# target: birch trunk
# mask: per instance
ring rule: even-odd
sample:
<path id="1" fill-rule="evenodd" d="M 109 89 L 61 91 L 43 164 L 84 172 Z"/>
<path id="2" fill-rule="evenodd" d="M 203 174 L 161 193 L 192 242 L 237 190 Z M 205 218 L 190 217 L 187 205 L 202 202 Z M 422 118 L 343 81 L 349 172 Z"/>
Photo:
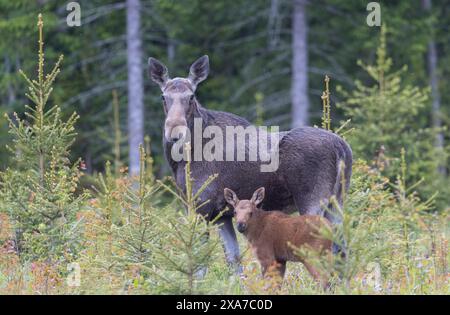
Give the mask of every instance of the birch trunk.
<path id="1" fill-rule="evenodd" d="M 433 37 L 431 35 L 428 44 L 427 59 L 429 78 L 431 88 L 432 106 L 432 121 L 433 127 L 440 128 L 442 127 L 442 123 L 440 115 L 440 109 L 441 103 L 440 99 L 438 70 L 437 68 L 438 60 L 436 44 Z M 436 147 L 443 150 L 444 146 L 444 137 L 441 131 L 436 136 Z M 425 10 L 431 12 L 432 4 L 431 0 L 422 0 L 422 5 Z M 446 175 L 446 169 L 444 165 L 440 165 L 438 168 L 438 172 L 443 175 Z"/>
<path id="2" fill-rule="evenodd" d="M 308 49 L 307 36 L 308 30 L 306 12 L 306 0 L 294 0 L 294 7 L 292 21 L 292 79 L 291 92 L 292 114 L 292 127 L 297 127 L 307 125 L 309 120 L 308 80 Z"/>
<path id="3" fill-rule="evenodd" d="M 129 174 L 132 176 L 139 173 L 139 145 L 144 143 L 144 117 L 143 94 L 143 82 L 142 59 L 142 47 L 140 33 L 140 0 L 126 0 L 127 18 L 127 56 L 128 78 L 128 133 L 129 155 Z"/>

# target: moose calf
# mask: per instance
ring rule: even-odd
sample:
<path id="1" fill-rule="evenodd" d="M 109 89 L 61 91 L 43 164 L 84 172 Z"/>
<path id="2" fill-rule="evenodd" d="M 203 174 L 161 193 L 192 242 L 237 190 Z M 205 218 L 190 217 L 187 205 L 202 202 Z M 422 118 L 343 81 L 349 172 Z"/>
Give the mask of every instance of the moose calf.
<path id="1" fill-rule="evenodd" d="M 314 250 L 324 254 L 328 251 L 331 253 L 332 241 L 320 237 L 320 229 L 323 227 L 331 227 L 328 220 L 318 215 L 312 215 L 290 216 L 279 211 L 265 211 L 258 208 L 264 198 L 265 192 L 264 186 L 254 192 L 251 200 L 239 200 L 235 192 L 227 188 L 224 189 L 225 200 L 233 207 L 237 225 L 237 230 L 245 235 L 254 253 L 261 265 L 263 275 L 265 275 L 269 268 L 275 268 L 283 279 L 287 261 L 298 261 L 303 263 L 314 279 L 320 283 L 323 287 L 327 287 L 327 280 L 309 263 L 295 254 L 292 246 L 299 248 L 306 245 Z"/>

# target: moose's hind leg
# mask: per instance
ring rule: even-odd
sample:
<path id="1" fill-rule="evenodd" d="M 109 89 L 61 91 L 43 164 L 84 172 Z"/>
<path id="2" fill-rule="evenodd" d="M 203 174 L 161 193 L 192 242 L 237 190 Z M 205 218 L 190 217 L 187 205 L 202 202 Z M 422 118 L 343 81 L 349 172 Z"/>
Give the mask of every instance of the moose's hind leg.
<path id="1" fill-rule="evenodd" d="M 310 196 L 306 195 L 300 191 L 295 191 L 293 195 L 293 199 L 295 204 L 295 206 L 301 215 L 306 215 L 304 214 L 313 215 L 323 215 L 324 211 L 318 198 L 313 198 L 313 196 Z"/>
<path id="2" fill-rule="evenodd" d="M 301 215 L 307 214 L 312 215 L 324 215 L 324 210 L 320 202 L 326 202 L 330 195 L 330 190 L 327 183 L 321 182 L 320 177 L 318 176 L 307 176 L 306 172 L 298 170 L 288 169 L 288 171 L 284 171 L 283 175 L 286 186 L 289 192 L 291 193 L 295 206 Z"/>

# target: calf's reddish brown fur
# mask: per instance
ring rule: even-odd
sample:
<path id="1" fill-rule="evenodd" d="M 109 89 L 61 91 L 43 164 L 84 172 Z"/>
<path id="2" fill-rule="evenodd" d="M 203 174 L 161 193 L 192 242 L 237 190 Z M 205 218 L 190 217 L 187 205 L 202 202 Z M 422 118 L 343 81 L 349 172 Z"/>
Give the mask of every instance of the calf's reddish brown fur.
<path id="1" fill-rule="evenodd" d="M 310 274 L 323 286 L 327 287 L 327 280 L 307 261 L 294 254 L 293 246 L 299 248 L 306 246 L 322 254 L 331 253 L 332 242 L 324 238 L 320 237 L 320 229 L 324 227 L 332 228 L 328 220 L 318 215 L 312 215 L 290 216 L 279 211 L 272 211 L 268 212 L 258 208 L 258 205 L 263 201 L 265 191 L 263 186 L 254 192 L 251 200 L 239 200 L 237 196 L 232 190 L 225 188 L 224 195 L 227 202 L 234 207 L 234 212 L 238 231 L 244 234 L 251 246 L 254 253 L 261 265 L 263 276 L 270 268 L 274 268 L 280 275 L 283 279 L 286 268 L 286 261 L 302 262 Z"/>

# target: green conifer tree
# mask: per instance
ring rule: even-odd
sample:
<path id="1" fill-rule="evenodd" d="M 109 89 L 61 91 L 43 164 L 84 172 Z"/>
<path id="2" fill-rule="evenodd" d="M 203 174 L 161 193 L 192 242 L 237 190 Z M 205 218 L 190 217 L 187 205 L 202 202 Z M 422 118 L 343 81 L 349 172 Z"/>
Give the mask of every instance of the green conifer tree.
<path id="1" fill-rule="evenodd" d="M 20 72 L 28 84 L 28 92 L 26 96 L 33 102 L 32 106 L 26 105 L 25 118 L 20 118 L 18 114 L 14 113 L 13 117 L 6 117 L 9 121 L 9 131 L 13 139 L 12 145 L 7 147 L 14 157 L 14 163 L 1 174 L 0 192 L 4 205 L 4 209 L 8 214 L 14 225 L 16 232 L 16 247 L 23 260 L 39 260 L 52 263 L 73 261 L 77 254 L 79 238 L 79 221 L 76 216 L 85 195 L 76 193 L 79 179 L 81 175 L 79 168 L 79 161 L 72 165 L 69 159 L 69 150 L 76 137 L 74 125 L 79 116 L 74 112 L 65 122 L 61 116 L 61 111 L 58 105 L 48 107 L 48 101 L 53 89 L 52 85 L 60 71 L 59 66 L 62 60 L 61 56 L 50 73 L 45 73 L 44 64 L 43 19 L 39 14 L 38 23 L 39 38 L 38 65 L 38 76 L 36 80 L 30 79 L 25 73 Z"/>
<path id="2" fill-rule="evenodd" d="M 190 161 L 188 161 L 185 168 L 186 184 L 186 193 L 176 192 L 162 182 L 161 184 L 176 197 L 176 201 L 168 206 L 164 211 L 164 216 L 157 217 L 157 225 L 161 238 L 152 245 L 153 256 L 152 283 L 153 288 L 162 293 L 193 294 L 205 293 L 203 285 L 204 281 L 204 272 L 217 256 L 218 242 L 217 227 L 195 211 L 205 203 L 199 203 L 199 196 L 218 175 L 211 175 L 195 193 L 192 188 L 194 180 L 191 175 L 190 166 Z M 185 151 L 190 157 L 190 144 L 186 143 Z M 180 203 L 187 211 L 179 211 Z"/>
<path id="3" fill-rule="evenodd" d="M 393 60 L 387 57 L 386 38 L 386 28 L 382 27 L 380 43 L 376 53 L 376 65 L 366 65 L 359 61 L 358 63 L 375 83 L 374 85 L 366 85 L 358 79 L 355 83 L 356 89 L 350 93 L 338 89 L 344 96 L 345 100 L 338 105 L 352 121 L 352 126 L 357 130 L 347 136 L 355 155 L 368 161 L 374 161 L 374 166 L 381 169 L 390 179 L 395 179 L 396 174 L 400 174 L 400 150 L 403 146 L 406 150 L 406 158 L 410 167 L 406 180 L 410 182 L 417 182 L 423 175 L 427 184 L 420 187 L 420 191 L 427 197 L 433 195 L 435 191 L 440 189 L 445 179 L 436 173 L 437 166 L 446 159 L 445 152 L 438 152 L 433 143 L 437 130 L 428 127 L 428 90 L 402 83 L 408 74 L 406 66 L 397 71 L 392 71 Z"/>
<path id="4" fill-rule="evenodd" d="M 153 162 L 148 159 L 142 144 L 140 147 L 140 171 L 139 175 L 136 179 L 129 181 L 122 193 L 121 197 L 116 199 L 121 210 L 121 219 L 119 223 L 117 219 L 113 223 L 113 236 L 116 241 L 113 259 L 121 266 L 125 268 L 137 268 L 138 274 L 137 281 L 147 278 L 147 272 L 142 267 L 152 268 L 152 255 L 151 244 L 156 242 L 160 235 L 155 225 L 157 224 L 155 217 L 160 213 L 159 209 L 161 199 L 160 186 L 153 178 L 151 166 Z"/>

